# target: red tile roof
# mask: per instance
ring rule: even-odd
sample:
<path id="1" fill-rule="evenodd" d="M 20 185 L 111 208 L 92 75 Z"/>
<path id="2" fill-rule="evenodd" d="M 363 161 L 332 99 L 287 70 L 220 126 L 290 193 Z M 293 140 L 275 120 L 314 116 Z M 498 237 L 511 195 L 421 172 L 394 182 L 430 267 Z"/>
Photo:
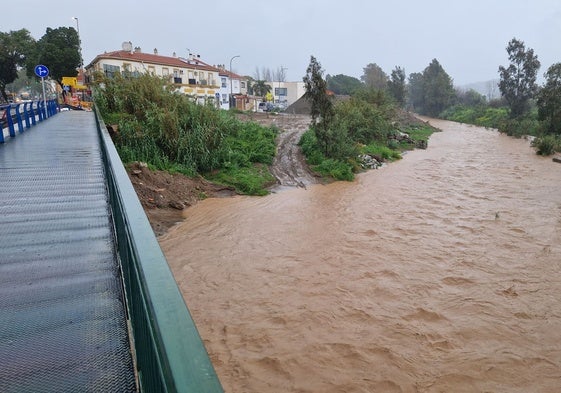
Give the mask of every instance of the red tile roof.
<path id="1" fill-rule="evenodd" d="M 189 63 L 183 61 L 176 57 L 165 56 L 135 51 L 134 52 L 128 51 L 120 50 L 97 55 L 87 68 L 103 59 L 114 59 L 124 61 L 138 62 L 159 65 L 163 65 L 180 68 L 189 68 L 207 71 L 218 71 L 218 69 L 214 67 L 201 63 L 197 64 Z"/>

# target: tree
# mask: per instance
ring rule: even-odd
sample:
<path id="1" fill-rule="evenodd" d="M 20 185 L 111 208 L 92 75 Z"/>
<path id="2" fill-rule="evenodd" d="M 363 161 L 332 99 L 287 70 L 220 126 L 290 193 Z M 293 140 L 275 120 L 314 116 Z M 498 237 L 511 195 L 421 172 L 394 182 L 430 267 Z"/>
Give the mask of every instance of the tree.
<path id="1" fill-rule="evenodd" d="M 551 134 L 561 134 L 561 63 L 556 63 L 549 67 L 547 72 L 544 74 L 546 81 L 544 85 L 538 94 L 537 104 L 538 106 L 538 118 L 545 123 L 544 128 L 545 132 Z"/>
<path id="2" fill-rule="evenodd" d="M 4 100 L 7 101 L 6 85 L 12 83 L 18 77 L 18 68 L 25 66 L 27 59 L 35 44 L 35 40 L 30 35 L 29 31 L 25 29 L 21 29 L 16 31 L 11 31 L 8 33 L 0 32 L 0 92 Z"/>
<path id="3" fill-rule="evenodd" d="M 44 36 L 37 42 L 37 46 L 35 54 L 36 63 L 46 65 L 49 69 L 51 78 L 55 80 L 62 86 L 62 78 L 66 76 L 77 76 L 77 70 L 81 63 L 79 38 L 76 30 L 72 27 L 60 27 L 55 29 L 47 28 Z"/>
<path id="4" fill-rule="evenodd" d="M 305 86 L 306 92 L 303 97 L 311 103 L 312 124 L 318 142 L 324 153 L 327 157 L 329 150 L 329 127 L 334 115 L 333 103 L 327 93 L 327 86 L 326 82 L 323 78 L 323 71 L 320 64 L 313 55 L 311 56 L 310 63 L 307 69 L 305 77 L 303 79 Z"/>
<path id="5" fill-rule="evenodd" d="M 404 69 L 398 66 L 396 66 L 394 70 L 392 70 L 390 78 L 387 85 L 388 91 L 398 104 L 399 106 L 403 107 L 405 103 L 406 89 L 405 81 L 406 75 Z"/>
<path id="6" fill-rule="evenodd" d="M 409 106 L 415 111 L 421 113 L 424 111 L 424 94 L 423 77 L 422 73 L 411 73 L 409 76 L 409 80 L 407 92 Z"/>
<path id="7" fill-rule="evenodd" d="M 505 99 L 510 109 L 510 114 L 513 119 L 524 114 L 528 109 L 529 100 L 534 97 L 537 91 L 536 77 L 541 64 L 534 53 L 533 49 L 526 49 L 524 42 L 513 38 L 508 44 L 506 49 L 510 63 L 508 67 L 499 66 L 500 81 L 499 82 L 499 89 L 502 95 Z"/>
<path id="8" fill-rule="evenodd" d="M 260 96 L 264 98 L 271 90 L 271 86 L 267 84 L 264 80 L 257 80 L 253 83 L 252 87 L 253 93 L 258 96 Z"/>
<path id="9" fill-rule="evenodd" d="M 332 91 L 336 94 L 343 95 L 351 95 L 355 92 L 360 89 L 364 86 L 362 82 L 358 79 L 354 77 L 341 74 L 333 76 L 327 75 L 326 80 L 327 84 L 327 88 Z"/>
<path id="10" fill-rule="evenodd" d="M 467 91 L 457 90 L 456 91 L 457 102 L 462 105 L 469 107 L 478 107 L 482 106 L 486 104 L 486 97 L 473 89 L 468 89 Z"/>
<path id="11" fill-rule="evenodd" d="M 286 72 L 287 68 L 280 66 L 274 73 L 274 77 L 275 81 L 280 82 L 285 82 L 286 80 Z"/>
<path id="12" fill-rule="evenodd" d="M 372 89 L 382 90 L 386 89 L 388 78 L 384 71 L 375 63 L 369 63 L 363 70 L 363 74 L 361 80 L 365 83 L 368 88 L 374 88 Z"/>
<path id="13" fill-rule="evenodd" d="M 453 83 L 451 78 L 436 59 L 433 59 L 427 68 L 423 71 L 422 78 L 423 94 L 424 98 L 423 109 L 423 113 L 432 116 L 438 116 L 441 112 L 452 104 L 455 94 Z"/>

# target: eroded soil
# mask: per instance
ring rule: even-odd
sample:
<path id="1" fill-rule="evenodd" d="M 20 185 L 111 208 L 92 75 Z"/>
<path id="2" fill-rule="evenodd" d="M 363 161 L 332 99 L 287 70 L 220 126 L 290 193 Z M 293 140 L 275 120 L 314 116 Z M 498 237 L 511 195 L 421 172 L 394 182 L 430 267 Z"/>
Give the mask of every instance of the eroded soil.
<path id="1" fill-rule="evenodd" d="M 172 174 L 162 171 L 153 171 L 138 162 L 127 168 L 127 172 L 154 231 L 157 236 L 164 234 L 170 227 L 183 220 L 183 209 L 196 204 L 199 200 L 211 197 L 228 197 L 235 194 L 234 188 L 214 184 L 201 177 L 190 178 L 181 174 Z M 306 163 L 297 144 L 301 136 L 307 129 L 310 123 L 310 117 L 303 115 L 276 115 L 265 113 L 255 113 L 251 115 L 239 115 L 242 120 L 252 121 L 265 125 L 273 125 L 279 128 L 280 132 L 277 141 L 277 153 L 270 171 L 277 179 L 277 185 L 273 186 L 272 191 L 285 187 L 305 187 L 310 184 L 318 183 L 317 179 L 308 168 Z"/>

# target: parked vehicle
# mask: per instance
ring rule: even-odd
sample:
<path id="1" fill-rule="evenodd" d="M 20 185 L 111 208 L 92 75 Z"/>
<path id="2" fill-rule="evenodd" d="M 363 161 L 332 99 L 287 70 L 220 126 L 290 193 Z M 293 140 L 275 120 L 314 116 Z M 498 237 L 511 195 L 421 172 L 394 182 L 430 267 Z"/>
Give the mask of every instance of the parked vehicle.
<path id="1" fill-rule="evenodd" d="M 262 102 L 258 104 L 258 111 L 261 112 L 269 112 L 273 110 L 273 104 L 269 102 Z"/>

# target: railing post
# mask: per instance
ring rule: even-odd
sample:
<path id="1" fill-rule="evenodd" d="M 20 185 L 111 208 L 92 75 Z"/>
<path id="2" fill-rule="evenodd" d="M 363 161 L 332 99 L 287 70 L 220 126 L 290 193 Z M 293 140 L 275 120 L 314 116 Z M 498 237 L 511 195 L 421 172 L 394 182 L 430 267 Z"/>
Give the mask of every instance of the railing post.
<path id="1" fill-rule="evenodd" d="M 5 142 L 4 139 L 4 129 L 3 131 L 4 126 L 0 123 L 0 143 L 4 143 Z M 6 113 L 5 111 L 4 113 Z M 6 110 L 7 112 L 7 109 Z"/>
<path id="2" fill-rule="evenodd" d="M 36 114 L 34 108 L 34 103 L 36 106 L 36 103 L 32 102 L 31 103 L 30 108 L 30 112 L 31 122 L 33 126 L 36 125 Z"/>
<path id="3" fill-rule="evenodd" d="M 28 106 L 33 103 L 31 102 L 25 102 L 24 105 L 24 109 L 23 111 L 26 129 L 29 129 L 31 126 L 29 116 L 29 111 Z"/>
<path id="4" fill-rule="evenodd" d="M 18 130 L 21 134 L 24 130 L 23 123 L 21 114 L 19 109 L 21 104 L 19 103 L 15 105 L 16 119 L 18 126 Z"/>
<path id="5" fill-rule="evenodd" d="M 44 106 L 44 101 L 38 101 L 37 106 L 39 117 L 39 121 L 43 121 L 45 118 L 45 113 L 43 108 Z"/>
<path id="6" fill-rule="evenodd" d="M 7 113 L 6 117 L 7 119 L 9 131 L 9 133 L 11 137 L 15 137 L 16 136 L 15 131 L 14 123 L 11 111 L 12 109 L 12 105 L 9 105 L 7 109 Z"/>

